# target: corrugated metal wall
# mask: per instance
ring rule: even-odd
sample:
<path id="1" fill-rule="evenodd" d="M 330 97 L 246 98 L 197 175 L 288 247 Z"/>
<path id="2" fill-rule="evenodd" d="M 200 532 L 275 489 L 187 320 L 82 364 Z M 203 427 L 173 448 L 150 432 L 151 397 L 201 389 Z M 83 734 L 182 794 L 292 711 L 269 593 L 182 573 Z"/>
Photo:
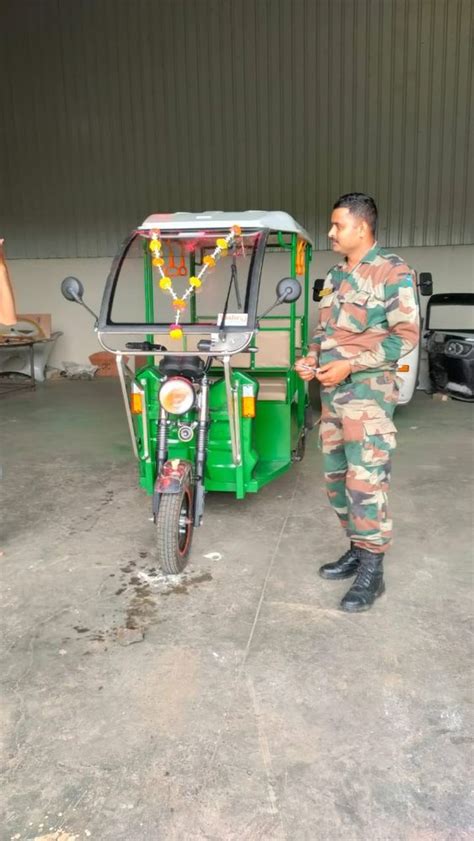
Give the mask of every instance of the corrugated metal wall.
<path id="1" fill-rule="evenodd" d="M 1 233 L 7 237 L 9 256 L 44 257 L 109 255 L 129 229 L 152 211 L 250 208 L 287 209 L 316 234 L 318 247 L 325 249 L 328 212 L 340 192 L 363 190 L 375 195 L 381 211 L 379 240 L 393 246 L 462 244 L 474 241 L 469 201 L 473 195 L 472 102 L 472 0 L 1 0 L 0 72 L 4 126 L 0 142 Z"/>

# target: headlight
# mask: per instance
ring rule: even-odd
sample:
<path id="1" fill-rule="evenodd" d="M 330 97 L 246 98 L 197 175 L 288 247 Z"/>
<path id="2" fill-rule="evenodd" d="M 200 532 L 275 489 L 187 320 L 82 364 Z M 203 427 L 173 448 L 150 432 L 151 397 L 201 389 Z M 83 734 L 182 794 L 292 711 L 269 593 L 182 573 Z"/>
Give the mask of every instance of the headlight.
<path id="1" fill-rule="evenodd" d="M 467 342 L 463 342 L 459 340 L 451 340 L 446 343 L 445 349 L 445 353 L 450 356 L 457 357 L 463 357 L 468 356 L 473 346 L 472 344 Z"/>
<path id="2" fill-rule="evenodd" d="M 159 400 L 162 407 L 170 414 L 180 415 L 185 413 L 191 409 L 195 400 L 195 394 L 193 386 L 187 379 L 180 377 L 172 377 L 163 384 L 159 392 Z"/>

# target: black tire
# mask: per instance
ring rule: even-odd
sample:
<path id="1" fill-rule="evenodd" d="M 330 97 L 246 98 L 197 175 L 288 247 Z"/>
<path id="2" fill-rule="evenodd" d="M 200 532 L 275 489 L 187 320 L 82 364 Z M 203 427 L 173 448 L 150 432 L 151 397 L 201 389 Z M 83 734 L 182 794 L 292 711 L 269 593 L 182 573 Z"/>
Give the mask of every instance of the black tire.
<path id="1" fill-rule="evenodd" d="M 159 564 L 166 575 L 179 574 L 186 565 L 191 545 L 193 533 L 193 508 L 192 503 L 193 497 L 192 486 L 187 482 L 178 494 L 165 494 L 161 496 L 156 523 L 156 528 L 158 559 Z"/>
<path id="2" fill-rule="evenodd" d="M 304 428 L 300 433 L 297 444 L 296 448 L 292 454 L 292 462 L 299 462 L 303 460 L 305 454 L 306 444 L 306 431 Z"/>
<path id="3" fill-rule="evenodd" d="M 316 423 L 316 413 L 312 406 L 309 405 L 305 407 L 304 421 L 304 425 L 306 432 L 311 431 L 315 427 Z"/>

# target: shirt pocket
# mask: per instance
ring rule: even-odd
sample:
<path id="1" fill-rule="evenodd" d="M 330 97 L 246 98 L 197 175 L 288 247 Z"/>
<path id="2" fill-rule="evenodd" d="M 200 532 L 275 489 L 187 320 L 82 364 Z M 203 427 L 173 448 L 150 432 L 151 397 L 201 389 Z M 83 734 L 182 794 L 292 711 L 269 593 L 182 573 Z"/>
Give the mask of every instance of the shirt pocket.
<path id="1" fill-rule="evenodd" d="M 319 302 L 319 323 L 321 327 L 325 328 L 330 320 L 332 309 L 336 299 L 336 293 L 335 292 L 323 296 Z"/>
<path id="2" fill-rule="evenodd" d="M 374 418 L 363 421 L 364 437 L 362 452 L 362 460 L 364 464 L 372 466 L 379 466 L 387 464 L 389 461 L 391 453 L 396 447 L 396 426 L 390 418 L 386 417 Z"/>
<path id="3" fill-rule="evenodd" d="M 337 319 L 337 327 L 349 332 L 358 333 L 364 332 L 367 329 L 369 321 L 369 307 L 372 297 L 369 292 L 354 290 L 345 293 L 339 296 L 340 306 L 340 310 Z"/>

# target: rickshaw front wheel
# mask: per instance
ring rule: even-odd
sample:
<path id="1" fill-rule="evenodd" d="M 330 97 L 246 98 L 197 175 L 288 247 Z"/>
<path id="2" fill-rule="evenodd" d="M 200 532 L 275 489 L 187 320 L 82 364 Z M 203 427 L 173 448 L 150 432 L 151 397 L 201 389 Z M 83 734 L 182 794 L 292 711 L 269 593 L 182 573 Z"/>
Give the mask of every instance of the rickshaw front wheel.
<path id="1" fill-rule="evenodd" d="M 181 489 L 179 493 L 173 494 L 162 494 L 156 519 L 158 561 L 165 575 L 179 574 L 186 565 L 190 549 L 193 533 L 192 486 L 187 482 Z"/>

